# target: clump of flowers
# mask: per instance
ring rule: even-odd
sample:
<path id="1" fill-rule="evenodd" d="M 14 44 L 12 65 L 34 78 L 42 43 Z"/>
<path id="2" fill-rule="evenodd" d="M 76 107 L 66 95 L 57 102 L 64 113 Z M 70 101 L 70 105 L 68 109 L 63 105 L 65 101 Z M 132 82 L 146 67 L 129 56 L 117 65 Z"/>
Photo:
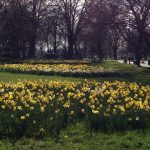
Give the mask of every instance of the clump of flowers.
<path id="1" fill-rule="evenodd" d="M 1 71 L 5 71 L 18 73 L 22 73 L 39 74 L 50 75 L 67 76 L 86 76 L 84 77 L 93 76 L 102 76 L 106 75 L 107 76 L 116 75 L 117 73 L 115 70 L 109 69 L 106 70 L 102 67 L 98 65 L 82 64 L 34 64 L 3 64 L 5 65 L 0 65 L 0 69 Z"/>
<path id="2" fill-rule="evenodd" d="M 110 82 L 104 82 L 102 83 L 94 81 L 75 82 L 61 81 L 41 81 L 20 81 L 17 83 L 8 82 L 10 83 L 0 83 L 0 131 L 1 135 L 18 135 L 18 132 L 23 134 L 30 135 L 37 135 L 39 131 L 43 130 L 42 134 L 59 134 L 61 129 L 65 127 L 68 123 L 72 123 L 81 120 L 87 123 L 87 127 L 91 129 L 114 130 L 121 130 L 131 128 L 145 128 L 150 127 L 150 86 L 144 86 L 140 84 L 134 83 L 118 82 L 120 81 Z"/>

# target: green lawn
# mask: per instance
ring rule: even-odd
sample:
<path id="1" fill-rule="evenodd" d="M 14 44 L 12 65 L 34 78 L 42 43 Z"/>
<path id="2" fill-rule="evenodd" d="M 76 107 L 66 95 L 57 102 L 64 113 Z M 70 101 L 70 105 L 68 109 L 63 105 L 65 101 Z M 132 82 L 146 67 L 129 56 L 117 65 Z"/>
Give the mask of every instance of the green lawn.
<path id="1" fill-rule="evenodd" d="M 58 142 L 56 142 L 51 138 L 46 138 L 42 140 L 36 139 L 30 139 L 24 138 L 12 144 L 12 143 L 5 140 L 0 142 L 0 149 L 3 150 L 54 150 L 149 150 L 150 148 L 150 133 L 148 130 L 145 134 L 141 131 L 128 131 L 121 133 L 114 133 L 110 134 L 100 133 L 93 133 L 92 137 L 86 130 L 83 124 L 79 123 L 78 124 L 70 127 L 61 133 L 61 134 L 60 138 Z"/>

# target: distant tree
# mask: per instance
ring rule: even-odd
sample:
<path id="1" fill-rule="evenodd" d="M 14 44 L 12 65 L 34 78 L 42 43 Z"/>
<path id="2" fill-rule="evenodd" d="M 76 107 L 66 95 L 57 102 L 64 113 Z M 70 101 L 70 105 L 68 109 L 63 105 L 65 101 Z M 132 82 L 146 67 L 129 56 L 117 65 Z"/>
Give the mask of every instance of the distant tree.
<path id="1" fill-rule="evenodd" d="M 137 33 L 137 46 L 135 51 L 136 63 L 139 67 L 140 65 L 140 61 L 142 56 L 144 52 L 144 41 L 145 33 L 146 33 L 148 29 L 150 24 L 149 25 L 150 9 L 150 0 L 122 0 L 122 3 L 126 11 L 125 13 L 126 15 L 127 16 L 123 18 L 128 22 L 127 27 L 131 29 L 136 31 Z"/>
<path id="2" fill-rule="evenodd" d="M 87 23 L 85 27 L 84 34 L 85 36 L 86 46 L 88 42 L 88 46 L 91 51 L 91 55 L 98 55 L 100 59 L 101 59 L 108 56 L 108 53 L 113 53 L 113 56 L 116 60 L 117 56 L 117 52 L 120 35 L 118 31 L 118 21 L 117 23 L 118 17 L 117 19 L 119 12 L 117 3 L 114 2 L 116 1 L 106 0 L 96 0 L 91 2 L 90 8 L 89 6 L 88 9 L 86 17 Z"/>
<path id="3" fill-rule="evenodd" d="M 61 10 L 62 20 L 61 24 L 64 26 L 64 32 L 66 32 L 67 41 L 68 49 L 68 58 L 72 58 L 73 57 L 76 41 L 77 43 L 78 36 L 82 29 L 84 17 L 85 15 L 86 9 L 88 2 L 87 0 L 58 0 L 54 1 L 54 4 L 59 6 Z"/>
<path id="4" fill-rule="evenodd" d="M 48 13 L 49 7 L 49 5 L 48 0 L 28 0 L 26 1 L 29 13 L 30 14 L 28 22 L 28 34 L 29 50 L 28 57 L 31 58 L 35 57 L 37 37 L 39 35 L 37 35 L 40 25 L 41 22 L 43 22 L 43 20 Z"/>
<path id="5" fill-rule="evenodd" d="M 4 51 L 10 55 L 14 58 L 21 58 L 25 52 L 25 43 L 27 39 L 25 26 L 27 23 L 26 16 L 27 18 L 27 11 L 26 6 L 22 4 L 22 1 L 16 0 L 10 0 L 8 1 L 3 1 L 4 8 L 2 14 L 1 19 L 2 19 L 0 35 L 0 40 L 3 51 Z"/>

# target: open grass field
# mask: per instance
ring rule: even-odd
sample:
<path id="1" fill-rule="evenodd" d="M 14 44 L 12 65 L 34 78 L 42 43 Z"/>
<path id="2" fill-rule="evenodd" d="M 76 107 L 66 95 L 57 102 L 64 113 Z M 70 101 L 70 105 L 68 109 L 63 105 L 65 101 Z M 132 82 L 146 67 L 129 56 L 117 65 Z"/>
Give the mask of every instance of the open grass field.
<path id="1" fill-rule="evenodd" d="M 62 130 L 59 137 L 56 142 L 56 139 L 52 137 L 32 138 L 34 137 L 21 137 L 21 139 L 14 140 L 10 138 L 5 138 L 0 136 L 1 137 L 0 142 L 0 150 L 31 150 L 29 149 L 36 150 L 75 150 L 150 150 L 150 130 L 148 129 L 139 130 L 135 129 L 135 130 L 120 131 L 115 131 L 108 133 L 98 131 L 94 131 L 91 133 L 87 131 L 87 127 L 85 126 L 85 122 L 80 121 L 70 125 L 66 128 Z M 138 67 L 119 63 L 114 61 L 108 61 L 100 64 L 98 63 L 92 65 L 96 66 L 100 66 L 106 69 L 109 68 L 119 71 L 122 75 L 118 76 L 108 77 L 65 77 L 58 76 L 42 75 L 27 74 L 19 73 L 13 73 L 2 71 L 0 73 L 0 82 L 16 82 L 26 80 L 32 81 L 37 80 L 37 81 L 41 79 L 51 81 L 70 81 L 74 82 L 79 81 L 83 81 L 86 79 L 90 81 L 94 80 L 99 82 L 108 81 L 123 81 L 141 83 L 144 85 L 150 85 L 150 70 L 148 69 Z"/>

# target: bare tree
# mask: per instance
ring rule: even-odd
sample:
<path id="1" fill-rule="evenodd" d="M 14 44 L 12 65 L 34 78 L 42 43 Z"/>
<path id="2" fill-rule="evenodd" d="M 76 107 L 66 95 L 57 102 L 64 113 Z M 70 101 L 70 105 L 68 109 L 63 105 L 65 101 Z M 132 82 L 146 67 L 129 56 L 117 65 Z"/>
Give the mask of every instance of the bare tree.
<path id="1" fill-rule="evenodd" d="M 28 29 L 29 27 L 28 38 L 30 47 L 29 49 L 29 53 L 28 57 L 32 58 L 33 57 L 35 56 L 36 48 L 37 33 L 40 26 L 40 24 L 48 13 L 48 11 L 49 5 L 47 0 L 28 0 L 27 2 L 30 15 L 29 22 L 29 24 Z"/>
<path id="2" fill-rule="evenodd" d="M 88 3 L 88 1 L 86 0 L 58 0 L 54 2 L 54 3 L 60 7 L 61 10 L 62 20 L 61 24 L 62 23 L 64 27 L 64 33 L 65 31 L 67 36 L 68 50 L 68 55 L 71 59 L 72 58 L 74 53 L 74 49 L 76 42 L 78 38 L 79 33 L 81 32 L 83 23 L 84 17 L 86 11 L 86 7 Z"/>
<path id="3" fill-rule="evenodd" d="M 137 33 L 138 39 L 137 43 L 138 43 L 135 51 L 136 63 L 139 67 L 140 65 L 140 61 L 144 51 L 143 47 L 144 43 L 144 39 L 145 33 L 150 24 L 149 20 L 150 12 L 150 0 L 124 0 L 122 1 L 124 8 L 125 6 L 126 13 L 125 13 L 127 17 L 125 17 L 126 21 L 127 23 L 128 21 L 127 27 L 131 29 L 136 31 Z M 128 10 L 128 14 L 127 12 Z"/>

